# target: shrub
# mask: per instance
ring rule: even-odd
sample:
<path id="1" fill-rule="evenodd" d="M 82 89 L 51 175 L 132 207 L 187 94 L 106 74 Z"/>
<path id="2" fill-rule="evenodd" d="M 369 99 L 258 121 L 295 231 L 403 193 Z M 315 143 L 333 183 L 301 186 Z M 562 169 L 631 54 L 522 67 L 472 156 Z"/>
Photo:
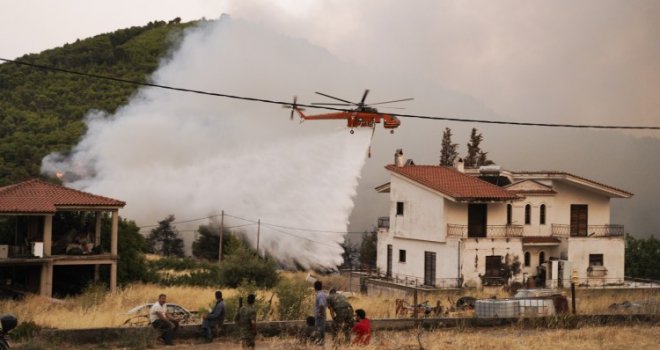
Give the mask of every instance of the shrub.
<path id="1" fill-rule="evenodd" d="M 311 300 L 312 293 L 308 282 L 303 277 L 296 276 L 291 279 L 281 279 L 275 288 L 275 293 L 277 296 L 279 301 L 277 307 L 278 314 L 280 320 L 293 320 L 304 319 L 307 314 L 313 307 Z"/>
<path id="2" fill-rule="evenodd" d="M 278 279 L 277 266 L 272 260 L 262 259 L 246 248 L 239 248 L 233 254 L 229 256 L 220 264 L 219 273 L 219 279 L 221 284 L 228 287 L 235 288 L 239 286 L 244 281 L 253 282 L 257 287 L 270 288 L 276 284 Z"/>

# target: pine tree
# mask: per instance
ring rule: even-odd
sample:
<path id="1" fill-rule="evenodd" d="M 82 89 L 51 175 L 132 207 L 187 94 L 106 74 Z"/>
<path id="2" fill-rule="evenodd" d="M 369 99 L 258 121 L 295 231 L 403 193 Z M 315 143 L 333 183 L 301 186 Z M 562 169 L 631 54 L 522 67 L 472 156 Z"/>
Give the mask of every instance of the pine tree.
<path id="1" fill-rule="evenodd" d="M 488 152 L 481 151 L 480 144 L 483 140 L 482 134 L 478 133 L 476 128 L 473 128 L 471 132 L 470 141 L 467 145 L 468 153 L 464 161 L 465 168 L 478 168 L 483 165 L 490 165 L 495 163 L 488 159 L 487 156 Z"/>
<path id="2" fill-rule="evenodd" d="M 182 257 L 184 256 L 183 245 L 183 240 L 179 237 L 179 233 L 174 226 L 171 225 L 175 219 L 174 215 L 169 215 L 168 217 L 158 223 L 158 227 L 151 231 L 147 239 L 147 246 L 149 252 L 165 256 L 175 256 Z"/>
<path id="3" fill-rule="evenodd" d="M 477 129 L 473 128 L 471 132 L 470 140 L 467 145 L 468 153 L 464 160 L 464 164 L 465 168 L 477 168 L 478 156 L 481 151 L 479 146 L 484 137 L 481 134 L 477 133 Z"/>
<path id="4" fill-rule="evenodd" d="M 456 151 L 458 144 L 452 143 L 451 137 L 452 137 L 451 129 L 446 127 L 443 133 L 441 153 L 440 158 L 440 166 L 453 166 L 454 161 L 458 155 L 458 152 Z"/>

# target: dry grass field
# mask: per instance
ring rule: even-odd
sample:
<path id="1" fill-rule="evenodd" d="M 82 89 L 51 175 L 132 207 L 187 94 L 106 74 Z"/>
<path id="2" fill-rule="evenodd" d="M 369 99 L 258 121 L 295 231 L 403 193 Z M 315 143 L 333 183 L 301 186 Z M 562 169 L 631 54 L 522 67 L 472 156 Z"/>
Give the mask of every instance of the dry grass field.
<path id="1" fill-rule="evenodd" d="M 0 311 L 16 315 L 21 322 L 32 321 L 42 327 L 65 329 L 106 327 L 121 326 L 128 317 L 127 311 L 137 305 L 155 301 L 160 293 L 168 294 L 168 302 L 180 304 L 192 311 L 207 309 L 213 301 L 213 288 L 171 286 L 167 287 L 144 284 L 134 284 L 123 288 L 112 294 L 97 290 L 92 290 L 82 295 L 61 300 L 48 299 L 37 296 L 30 296 L 20 301 L 6 300 L 0 301 Z M 643 312 L 650 313 L 659 313 L 660 290 L 651 291 L 611 290 L 578 290 L 578 313 L 587 314 L 610 313 L 609 305 L 625 301 L 642 302 L 647 305 Z M 361 308 L 366 310 L 369 318 L 395 318 L 395 297 L 369 297 L 362 295 L 355 295 L 349 298 L 355 309 Z M 342 287 L 346 283 L 337 275 L 322 277 L 324 284 Z M 491 297 L 494 293 L 465 290 L 465 294 L 481 298 Z M 239 292 L 234 289 L 222 289 L 225 299 L 236 297 Z M 455 296 L 448 297 L 440 295 L 438 299 L 446 309 Z M 271 299 L 272 291 L 258 291 L 257 296 L 267 300 Z M 301 278 L 304 273 L 282 273 L 283 278 Z M 271 313 L 267 320 L 276 320 L 278 315 Z M 506 293 L 498 292 L 496 296 L 500 298 L 508 297 Z M 431 298 L 430 303 L 435 304 L 435 300 Z M 277 304 L 277 299 L 273 297 L 273 302 Z M 310 296 L 313 294 L 310 285 Z"/>

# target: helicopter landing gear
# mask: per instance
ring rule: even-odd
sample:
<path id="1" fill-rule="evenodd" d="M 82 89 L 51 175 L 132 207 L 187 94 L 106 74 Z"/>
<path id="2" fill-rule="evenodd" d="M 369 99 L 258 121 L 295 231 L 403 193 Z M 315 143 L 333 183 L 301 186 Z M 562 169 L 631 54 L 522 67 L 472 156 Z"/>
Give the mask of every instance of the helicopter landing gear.
<path id="1" fill-rule="evenodd" d="M 394 132 L 393 128 L 391 131 L 390 129 L 390 133 L 393 134 Z"/>
<path id="2" fill-rule="evenodd" d="M 350 134 L 354 134 L 354 130 L 352 128 L 350 131 Z"/>

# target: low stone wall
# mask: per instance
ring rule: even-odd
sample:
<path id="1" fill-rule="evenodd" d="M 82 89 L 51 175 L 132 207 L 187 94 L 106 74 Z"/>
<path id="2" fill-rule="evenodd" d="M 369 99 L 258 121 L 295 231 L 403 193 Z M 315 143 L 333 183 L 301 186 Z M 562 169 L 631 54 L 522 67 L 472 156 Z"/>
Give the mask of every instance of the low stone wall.
<path id="1" fill-rule="evenodd" d="M 420 328 L 431 329 L 458 327 L 464 328 L 479 327 L 495 327 L 515 324 L 519 326 L 537 329 L 542 328 L 576 328 L 585 326 L 621 325 L 656 324 L 660 323 L 660 314 L 618 314 L 596 315 L 574 315 L 568 314 L 550 317 L 526 318 L 494 318 L 490 319 L 464 318 L 378 319 L 371 320 L 372 330 L 384 330 L 401 331 Z M 51 329 L 43 330 L 38 334 L 39 338 L 58 340 L 73 344 L 89 344 L 130 338 L 141 339 L 150 338 L 155 339 L 157 335 L 156 331 L 150 327 L 126 327 L 124 328 L 104 328 L 61 330 Z M 297 334 L 304 325 L 304 321 L 294 321 L 257 322 L 257 332 L 265 337 Z M 200 325 L 187 325 L 181 327 L 177 334 L 177 338 L 188 339 L 199 337 Z M 234 323 L 226 323 L 220 335 L 228 337 L 237 337 L 237 330 Z M 328 322 L 328 328 L 332 322 Z"/>

